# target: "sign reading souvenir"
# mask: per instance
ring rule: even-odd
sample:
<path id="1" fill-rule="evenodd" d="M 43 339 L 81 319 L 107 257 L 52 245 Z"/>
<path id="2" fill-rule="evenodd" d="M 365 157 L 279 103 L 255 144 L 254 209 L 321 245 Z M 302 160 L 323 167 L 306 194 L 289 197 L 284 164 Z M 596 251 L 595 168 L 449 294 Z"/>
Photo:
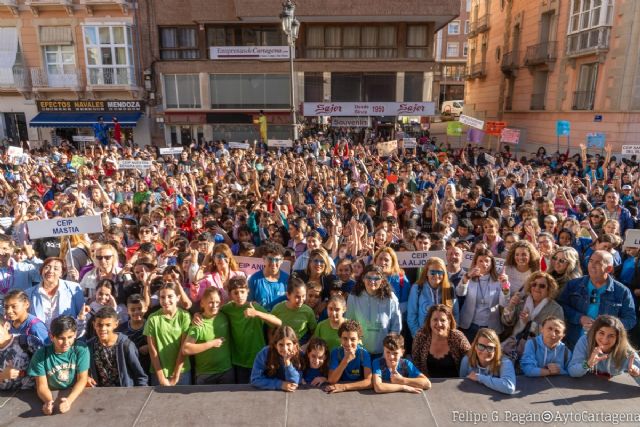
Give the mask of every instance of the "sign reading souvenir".
<path id="1" fill-rule="evenodd" d="M 605 145 L 606 137 L 604 133 L 591 133 L 587 134 L 587 148 L 594 148 L 603 149 Z"/>
<path id="2" fill-rule="evenodd" d="M 435 115 L 435 102 L 368 102 L 356 103 L 352 102 L 312 103 L 307 102 L 303 104 L 303 111 L 305 116 L 410 116 L 431 116 Z"/>
<path id="3" fill-rule="evenodd" d="M 403 140 L 404 148 L 410 149 L 414 149 L 417 147 L 417 143 L 416 138 L 409 138 L 405 137 Z"/>
<path id="4" fill-rule="evenodd" d="M 640 229 L 628 229 L 625 234 L 625 238 L 624 242 L 623 247 L 636 248 L 640 248 Z"/>
<path id="5" fill-rule="evenodd" d="M 80 234 L 101 233 L 103 230 L 102 218 L 99 214 L 94 216 L 86 216 L 65 218 L 37 221 L 31 221 L 27 222 L 27 226 L 30 239 L 36 239 L 48 237 L 56 237 Z"/>
<path id="6" fill-rule="evenodd" d="M 485 129 L 484 128 L 484 121 L 468 116 L 464 115 L 460 115 L 459 120 L 461 123 L 472 127 L 481 130 Z"/>
<path id="7" fill-rule="evenodd" d="M 250 148 L 250 147 L 249 143 L 233 142 L 229 142 L 228 145 L 229 149 L 241 149 L 245 150 Z"/>
<path id="8" fill-rule="evenodd" d="M 235 258 L 239 266 L 239 270 L 244 272 L 248 277 L 264 268 L 265 262 L 263 258 L 236 256 Z M 282 262 L 280 270 L 288 274 L 290 274 L 292 266 L 291 261 L 286 260 Z"/>
<path id="9" fill-rule="evenodd" d="M 164 148 L 160 148 L 159 150 L 161 155 L 170 155 L 181 154 L 183 151 L 183 147 L 168 147 Z"/>
<path id="10" fill-rule="evenodd" d="M 424 267 L 428 259 L 436 257 L 446 261 L 446 251 L 427 251 L 405 252 L 401 251 L 396 253 L 397 257 L 400 268 L 407 269 L 417 268 Z"/>
<path id="11" fill-rule="evenodd" d="M 485 133 L 489 135 L 497 136 L 501 136 L 502 130 L 506 127 L 507 123 L 506 122 L 492 121 L 487 121 L 486 124 Z"/>
<path id="12" fill-rule="evenodd" d="M 467 270 L 471 269 L 473 261 L 474 256 L 474 252 L 466 251 L 465 250 L 461 264 L 461 267 Z M 505 262 L 505 259 L 495 257 L 496 270 L 499 275 L 503 270 Z"/>
<path id="13" fill-rule="evenodd" d="M 398 143 L 397 145 L 397 140 L 393 140 L 391 141 L 383 142 L 376 144 L 377 151 L 379 156 L 383 156 L 383 157 L 392 155 L 393 154 L 397 151 Z"/>
<path id="14" fill-rule="evenodd" d="M 640 145 L 623 145 L 622 148 L 622 154 L 625 155 L 632 155 L 637 154 L 635 155 L 640 155 Z"/>
<path id="15" fill-rule="evenodd" d="M 289 59 L 290 55 L 290 50 L 289 46 L 210 46 L 210 59 L 227 60 L 263 59 Z"/>
<path id="16" fill-rule="evenodd" d="M 556 135 L 559 136 L 569 136 L 570 134 L 570 122 L 561 120 L 556 122 Z"/>
<path id="17" fill-rule="evenodd" d="M 331 117 L 331 126 L 337 128 L 345 127 L 356 128 L 366 128 L 371 127 L 371 121 L 370 117 Z"/>
<path id="18" fill-rule="evenodd" d="M 124 170 L 127 169 L 145 170 L 150 169 L 152 165 L 152 161 L 127 160 L 120 160 L 118 163 L 118 169 Z"/>
<path id="19" fill-rule="evenodd" d="M 36 104 L 39 112 L 140 112 L 144 110 L 144 101 L 138 100 L 94 100 L 90 101 L 72 100 L 37 100 Z M 112 117 L 105 117 L 105 122 L 110 122 Z"/>
<path id="20" fill-rule="evenodd" d="M 275 140 L 269 139 L 267 142 L 267 146 L 271 148 L 289 148 L 293 147 L 293 141 L 291 140 Z"/>
<path id="21" fill-rule="evenodd" d="M 504 143 L 517 144 L 519 143 L 520 137 L 520 130 L 518 129 L 509 128 L 506 128 L 502 129 L 500 141 Z"/>
<path id="22" fill-rule="evenodd" d="M 447 123 L 447 135 L 450 136 L 461 136 L 462 134 L 462 125 L 460 122 L 456 121 L 451 121 Z"/>

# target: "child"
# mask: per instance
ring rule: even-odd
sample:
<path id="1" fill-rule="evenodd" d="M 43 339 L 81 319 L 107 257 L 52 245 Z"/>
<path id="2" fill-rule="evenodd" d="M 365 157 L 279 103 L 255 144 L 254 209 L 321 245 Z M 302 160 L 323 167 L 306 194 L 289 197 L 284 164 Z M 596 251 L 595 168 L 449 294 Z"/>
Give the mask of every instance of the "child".
<path id="1" fill-rule="evenodd" d="M 581 377 L 590 372 L 600 376 L 609 377 L 619 375 L 626 372 L 633 377 L 636 382 L 640 385 L 640 359 L 636 351 L 629 345 L 625 328 L 619 319 L 610 315 L 600 315 L 593 323 L 587 335 L 583 335 L 578 341 L 574 349 L 573 355 L 569 364 L 568 372 L 573 377 Z"/>
<path id="2" fill-rule="evenodd" d="M 10 333 L 35 336 L 44 344 L 49 344 L 48 330 L 45 324 L 35 316 L 28 313 L 30 304 L 26 293 L 22 290 L 15 289 L 8 292 L 4 300 L 4 309 L 6 318 L 11 322 Z"/>
<path id="3" fill-rule="evenodd" d="M 68 412 L 74 402 L 86 387 L 88 378 L 88 371 L 90 364 L 90 356 L 88 348 L 83 344 L 76 341 L 77 325 L 75 319 L 70 316 L 63 315 L 51 320 L 49 336 L 52 344 L 42 347 L 36 351 L 31 360 L 27 374 L 36 378 L 36 388 L 38 396 L 43 403 L 42 410 L 45 415 L 52 415 L 56 408 L 62 413 Z M 71 392 L 64 398 L 61 394 L 54 401 L 51 390 L 63 390 L 71 388 Z"/>
<path id="4" fill-rule="evenodd" d="M 264 390 L 282 390 L 288 392 L 292 392 L 296 390 L 302 379 L 302 360 L 297 336 L 294 330 L 290 326 L 282 325 L 274 331 L 271 344 L 263 348 L 257 355 L 251 373 L 251 385 Z"/>
<path id="5" fill-rule="evenodd" d="M 506 394 L 514 394 L 516 389 L 516 376 L 512 361 L 502 355 L 499 338 L 494 330 L 487 328 L 481 328 L 477 333 L 469 351 L 469 354 L 462 359 L 460 367 L 460 377 L 465 377 L 474 381 L 479 382 L 491 389 Z"/>
<path id="6" fill-rule="evenodd" d="M 359 343 L 363 335 L 361 325 L 356 320 L 346 320 L 339 328 L 338 333 L 341 340 L 341 347 L 335 349 L 331 352 L 329 376 L 328 381 L 330 385 L 325 388 L 326 392 L 333 393 L 356 390 L 363 390 L 371 388 L 371 380 L 372 374 L 370 354 Z"/>
<path id="7" fill-rule="evenodd" d="M 180 350 L 191 320 L 189 313 L 177 306 L 180 297 L 179 284 L 171 282 L 162 284 L 159 291 L 159 298 L 161 309 L 155 312 L 148 318 L 143 332 L 147 339 L 152 368 L 151 385 L 173 386 L 190 384 L 190 363 L 189 358 L 184 358 Z"/>
<path id="8" fill-rule="evenodd" d="M 353 277 L 353 263 L 351 259 L 343 259 L 336 263 L 336 272 L 337 276 L 342 282 L 342 289 L 344 293 L 348 295 L 352 290 L 356 282 Z"/>
<path id="9" fill-rule="evenodd" d="M 252 369 L 256 355 L 265 345 L 263 326 L 264 322 L 277 327 L 282 324 L 281 320 L 275 316 L 266 312 L 263 307 L 257 304 L 247 302 L 249 291 L 246 277 L 237 276 L 230 279 L 228 283 L 228 290 L 231 301 L 222 307 L 221 312 L 227 316 L 230 322 L 232 363 L 234 367 L 236 383 L 241 384 L 249 383 Z"/>
<path id="10" fill-rule="evenodd" d="M 303 355 L 304 358 L 303 363 L 304 364 L 303 377 L 305 383 L 317 387 L 321 387 L 326 384 L 328 377 L 329 349 L 325 341 L 315 336 L 309 340 L 306 349 Z"/>
<path id="11" fill-rule="evenodd" d="M 127 322 L 122 323 L 116 328 L 116 332 L 122 333 L 128 337 L 137 347 L 140 362 L 146 373 L 149 371 L 151 365 L 147 341 L 144 333 L 146 306 L 141 295 L 137 294 L 132 294 L 127 299 L 127 310 L 129 318 Z"/>
<path id="12" fill-rule="evenodd" d="M 324 305 L 322 302 L 322 285 L 317 282 L 310 282 L 307 287 L 307 293 L 305 302 L 314 312 L 317 321 L 323 320 L 323 315 L 326 319 L 326 312 L 322 309 Z"/>
<path id="13" fill-rule="evenodd" d="M 524 353 L 520 361 L 520 365 L 524 374 L 530 377 L 534 377 L 556 375 L 568 375 L 568 365 L 571 358 L 571 352 L 564 343 L 560 342 L 565 337 L 566 325 L 563 320 L 553 316 L 549 316 L 542 322 L 540 335 L 526 342 Z"/>
<path id="14" fill-rule="evenodd" d="M 419 393 L 430 388 L 431 384 L 428 378 L 418 370 L 412 362 L 403 358 L 404 352 L 404 339 L 401 335 L 389 334 L 383 339 L 383 357 L 374 360 L 372 365 L 373 377 L 373 387 L 376 393 L 389 393 L 401 391 L 412 393 Z"/>
<path id="15" fill-rule="evenodd" d="M 202 311 L 202 325 L 193 325 L 189 327 L 186 338 L 183 345 L 182 352 L 185 357 L 195 355 L 196 385 L 208 384 L 234 384 L 235 380 L 232 367 L 229 337 L 229 321 L 226 315 L 219 312 L 222 305 L 222 298 L 219 288 L 209 287 L 204 290 L 200 303 Z"/>
<path id="16" fill-rule="evenodd" d="M 89 383 L 94 386 L 105 387 L 118 387 L 147 386 L 148 377 L 140 363 L 136 346 L 126 336 L 115 331 L 119 321 L 119 315 L 113 307 L 103 307 L 93 316 L 93 326 L 95 330 L 95 337 L 86 342 L 91 355 Z"/>
<path id="17" fill-rule="evenodd" d="M 290 278 L 287 287 L 287 300 L 279 303 L 274 307 L 271 313 L 280 319 L 284 325 L 292 327 L 296 333 L 302 343 L 307 334 L 311 335 L 314 331 L 317 325 L 315 314 L 311 308 L 304 304 L 307 290 L 305 282 L 301 279 L 295 276 Z"/>
<path id="18" fill-rule="evenodd" d="M 9 390 L 28 389 L 33 388 L 34 384 L 33 378 L 25 374 L 29 366 L 31 357 L 42 345 L 40 339 L 33 335 L 13 335 L 10 333 L 11 321 L 0 317 L 0 390 Z"/>
<path id="19" fill-rule="evenodd" d="M 338 331 L 339 328 L 345 320 L 343 316 L 346 311 L 347 307 L 345 299 L 340 294 L 339 295 L 331 296 L 327 305 L 328 319 L 319 322 L 316 329 L 315 328 L 314 336 L 325 341 L 330 351 L 332 351 L 341 346 L 341 340 Z"/>
<path id="20" fill-rule="evenodd" d="M 118 314 L 119 324 L 128 321 L 128 316 L 124 307 L 118 305 L 116 301 L 116 289 L 113 281 L 108 279 L 104 279 L 99 281 L 95 289 L 95 298 L 93 302 L 91 302 L 89 306 L 91 310 L 90 313 L 91 316 L 96 313 L 102 308 L 107 307 L 112 307 Z M 91 334 L 93 335 L 93 330 Z"/>

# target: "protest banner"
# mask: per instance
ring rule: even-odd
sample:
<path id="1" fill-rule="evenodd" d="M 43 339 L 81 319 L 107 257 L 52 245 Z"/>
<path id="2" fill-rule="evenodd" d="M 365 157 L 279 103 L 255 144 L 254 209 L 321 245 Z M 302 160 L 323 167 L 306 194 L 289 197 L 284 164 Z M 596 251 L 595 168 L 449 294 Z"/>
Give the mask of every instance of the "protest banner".
<path id="1" fill-rule="evenodd" d="M 436 257 L 446 261 L 446 251 L 424 251 L 406 252 L 402 251 L 396 252 L 396 254 L 400 268 L 406 269 L 410 269 L 424 267 L 428 259 Z"/>
<path id="2" fill-rule="evenodd" d="M 267 146 L 271 148 L 280 148 L 278 147 L 285 148 L 289 148 L 293 147 L 293 141 L 291 140 L 275 140 L 269 139 L 267 142 Z"/>
<path id="3" fill-rule="evenodd" d="M 382 142 L 377 144 L 376 147 L 378 151 L 378 155 L 383 157 L 392 155 L 393 154 L 397 151 L 398 143 L 397 145 L 397 140 L 391 140 L 393 141 Z"/>
<path id="4" fill-rule="evenodd" d="M 640 248 L 640 229 L 630 229 L 626 231 L 625 236 L 623 247 L 634 248 Z"/>
<path id="5" fill-rule="evenodd" d="M 85 216 L 36 221 L 28 221 L 27 226 L 30 239 L 36 239 L 48 237 L 58 237 L 79 234 L 101 233 L 103 230 L 102 219 L 99 214 L 94 216 Z"/>
<path id="6" fill-rule="evenodd" d="M 492 121 L 487 121 L 485 125 L 486 125 L 485 132 L 486 134 L 494 136 L 500 136 L 502 132 L 502 130 L 506 127 L 507 123 L 506 122 Z"/>
<path id="7" fill-rule="evenodd" d="M 132 169 L 143 170 L 150 169 L 152 165 L 152 161 L 125 160 L 120 160 L 118 163 L 118 168 L 123 170 L 128 169 Z"/>
<path id="8" fill-rule="evenodd" d="M 242 150 L 250 149 L 250 147 L 249 143 L 233 142 L 229 142 L 228 144 L 228 148 L 231 149 L 244 149 Z"/>
<path id="9" fill-rule="evenodd" d="M 75 136 L 72 136 L 72 140 L 76 142 L 83 142 L 87 143 L 88 142 L 90 143 L 95 141 L 95 136 L 73 135 Z"/>
<path id="10" fill-rule="evenodd" d="M 24 154 L 23 149 L 22 147 L 10 146 L 7 149 L 7 153 L 8 157 L 19 157 L 23 155 Z"/>
<path id="11" fill-rule="evenodd" d="M 163 148 L 159 149 L 161 155 L 170 155 L 181 154 L 183 151 L 183 147 L 167 147 Z"/>
<path id="12" fill-rule="evenodd" d="M 250 257 L 236 256 L 235 258 L 238 264 L 240 270 L 242 271 L 249 277 L 253 274 L 263 269 L 265 265 L 265 262 L 263 258 Z M 282 264 L 280 270 L 288 274 L 290 274 L 292 266 L 291 261 L 285 260 Z"/>
<path id="13" fill-rule="evenodd" d="M 464 115 L 460 115 L 459 119 L 460 123 L 470 126 L 477 129 L 482 130 L 484 129 L 484 121 L 479 119 Z"/>

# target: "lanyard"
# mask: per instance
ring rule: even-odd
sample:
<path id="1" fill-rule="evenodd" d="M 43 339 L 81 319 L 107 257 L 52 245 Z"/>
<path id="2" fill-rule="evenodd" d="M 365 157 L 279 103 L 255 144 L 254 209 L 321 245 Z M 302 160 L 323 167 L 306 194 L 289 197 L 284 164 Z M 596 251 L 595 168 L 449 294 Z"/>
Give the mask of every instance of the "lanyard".
<path id="1" fill-rule="evenodd" d="M 478 292 L 480 295 L 480 303 L 484 305 L 484 304 L 488 303 L 487 302 L 485 298 L 485 291 L 483 290 L 482 283 L 479 276 L 478 280 L 477 278 L 478 286 Z M 487 288 L 488 289 L 489 288 L 489 284 L 490 278 L 487 278 L 486 282 Z"/>

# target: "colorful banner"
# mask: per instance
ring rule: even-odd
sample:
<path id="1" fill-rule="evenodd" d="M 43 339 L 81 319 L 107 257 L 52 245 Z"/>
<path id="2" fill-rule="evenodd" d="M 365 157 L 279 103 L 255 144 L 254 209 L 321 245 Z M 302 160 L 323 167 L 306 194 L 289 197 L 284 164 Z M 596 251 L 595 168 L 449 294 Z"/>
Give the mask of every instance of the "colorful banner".
<path id="1" fill-rule="evenodd" d="M 311 103 L 305 102 L 303 105 L 303 111 L 305 116 L 388 116 L 431 116 L 435 115 L 435 102 L 407 102 L 403 103 L 391 102 L 364 102 L 360 103 L 348 102 L 318 103 Z"/>
<path id="2" fill-rule="evenodd" d="M 518 144 L 520 139 L 520 130 L 518 129 L 508 128 L 504 128 L 501 133 L 501 137 L 500 141 L 506 143 L 514 144 Z"/>
<path id="3" fill-rule="evenodd" d="M 447 123 L 447 135 L 450 136 L 461 136 L 462 134 L 462 125 L 460 122 L 456 121 L 451 121 Z"/>
<path id="4" fill-rule="evenodd" d="M 570 134 L 570 122 L 561 120 L 556 122 L 556 135 L 559 136 L 569 136 Z"/>
<path id="5" fill-rule="evenodd" d="M 227 60 L 261 59 L 289 59 L 290 55 L 290 50 L 289 46 L 212 46 L 210 49 L 210 59 Z"/>
<path id="6" fill-rule="evenodd" d="M 506 122 L 492 121 L 487 121 L 486 124 L 485 129 L 485 133 L 489 135 L 496 136 L 500 136 L 502 131 L 506 126 L 507 124 Z"/>
<path id="7" fill-rule="evenodd" d="M 467 141 L 474 143 L 482 143 L 484 136 L 484 132 L 481 130 L 470 128 L 467 133 Z"/>

